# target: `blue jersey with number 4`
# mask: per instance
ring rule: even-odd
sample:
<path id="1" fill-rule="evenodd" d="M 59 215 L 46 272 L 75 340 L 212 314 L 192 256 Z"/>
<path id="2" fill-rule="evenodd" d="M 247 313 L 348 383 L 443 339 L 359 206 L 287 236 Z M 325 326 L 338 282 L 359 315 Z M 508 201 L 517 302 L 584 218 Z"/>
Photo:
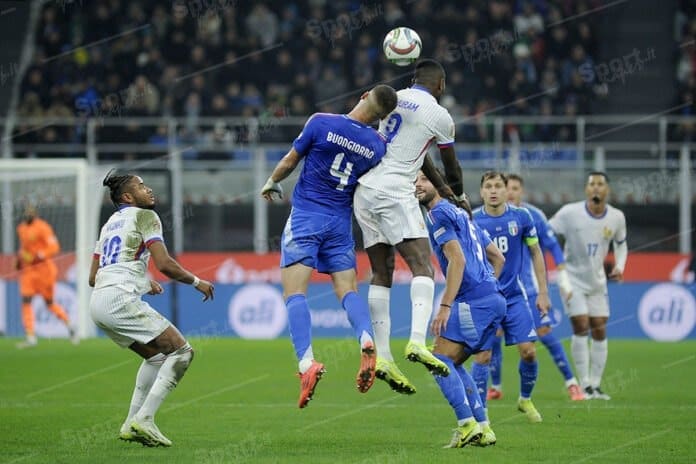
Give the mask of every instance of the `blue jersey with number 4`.
<path id="1" fill-rule="evenodd" d="M 499 216 L 492 216 L 486 213 L 483 207 L 476 208 L 473 214 L 476 224 L 488 233 L 491 239 L 505 256 L 505 262 L 499 278 L 504 296 L 508 299 L 525 293 L 524 287 L 520 277 L 523 272 L 524 248 L 538 243 L 537 233 L 532 217 L 527 209 L 506 205 L 506 211 Z"/>
<path id="2" fill-rule="evenodd" d="M 293 207 L 301 210 L 329 215 L 340 215 L 351 216 L 353 196 L 357 183 L 357 179 L 380 162 L 386 151 L 386 141 L 376 130 L 369 126 L 343 115 L 316 113 L 307 122 L 303 130 L 295 140 L 293 145 L 298 154 L 304 157 L 304 166 L 293 194 Z"/>

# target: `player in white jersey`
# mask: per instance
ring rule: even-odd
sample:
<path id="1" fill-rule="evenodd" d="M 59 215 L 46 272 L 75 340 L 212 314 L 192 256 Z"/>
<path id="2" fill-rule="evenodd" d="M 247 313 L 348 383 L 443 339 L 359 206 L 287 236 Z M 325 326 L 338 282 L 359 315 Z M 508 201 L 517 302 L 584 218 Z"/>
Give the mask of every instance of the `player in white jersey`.
<path id="1" fill-rule="evenodd" d="M 124 348 L 128 347 L 144 359 L 138 372 L 127 418 L 120 430 L 119 438 L 128 441 L 137 441 L 146 446 L 171 446 L 171 441 L 162 434 L 154 423 L 154 416 L 164 399 L 176 386 L 186 371 L 193 357 L 193 351 L 178 329 L 140 298 L 146 293 L 159 294 L 164 291 L 157 282 L 149 279 L 147 273 L 149 258 L 153 257 L 156 267 L 166 276 L 183 283 L 191 284 L 204 295 L 203 301 L 213 298 L 213 286 L 184 269 L 169 255 L 163 241 L 161 221 L 154 209 L 155 199 L 152 191 L 137 175 L 113 175 L 109 173 L 102 184 L 109 187 L 111 200 L 118 209 L 101 229 L 90 271 L 89 283 L 94 289 L 90 301 L 90 312 L 95 324 L 117 344 Z"/>
<path id="2" fill-rule="evenodd" d="M 609 182 L 607 175 L 602 172 L 591 172 L 585 187 L 586 200 L 565 205 L 550 220 L 551 227 L 564 241 L 564 251 L 566 266 L 572 289 L 572 296 L 564 304 L 571 321 L 573 329 L 571 348 L 578 376 L 588 399 L 611 399 L 600 389 L 601 381 L 607 358 L 606 324 L 610 313 L 607 292 L 607 283 L 604 267 L 604 261 L 612 241 L 615 257 L 615 265 L 608 278 L 618 281 L 622 280 L 628 252 L 626 241 L 627 234 L 625 216 L 621 211 L 608 204 Z M 593 336 L 588 349 L 588 332 Z"/>
<path id="3" fill-rule="evenodd" d="M 378 358 L 376 372 L 377 377 L 388 382 L 395 391 L 407 394 L 415 393 L 415 389 L 394 362 L 389 343 L 390 331 L 390 311 L 389 300 L 394 268 L 394 249 L 398 250 L 414 276 L 411 283 L 412 321 L 410 337 L 405 354 L 410 361 L 421 362 L 432 372 L 444 375 L 450 374 L 447 366 L 426 349 L 425 340 L 429 320 L 433 309 L 434 291 L 433 270 L 430 259 L 431 252 L 428 235 L 418 201 L 415 196 L 415 180 L 421 168 L 443 197 L 463 196 L 461 173 L 454 149 L 454 122 L 446 109 L 436 102 L 445 89 L 445 73 L 443 67 L 435 60 L 422 60 L 416 65 L 412 87 L 397 92 L 398 99 L 397 108 L 380 123 L 380 131 L 388 137 L 387 152 L 380 164 L 360 178 L 354 197 L 354 211 L 362 231 L 365 248 L 369 257 L 373 274 L 368 296 Z M 446 185 L 426 153 L 433 141 L 439 146 L 448 181 L 453 190 Z"/>

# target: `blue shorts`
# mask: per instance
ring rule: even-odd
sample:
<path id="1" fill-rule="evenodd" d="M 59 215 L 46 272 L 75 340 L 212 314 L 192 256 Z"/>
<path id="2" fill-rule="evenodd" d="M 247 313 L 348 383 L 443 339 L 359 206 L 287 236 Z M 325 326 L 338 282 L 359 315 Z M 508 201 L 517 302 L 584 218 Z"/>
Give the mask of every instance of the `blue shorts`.
<path id="1" fill-rule="evenodd" d="M 287 267 L 299 263 L 315 269 L 322 273 L 333 273 L 356 268 L 355 245 L 352 233 L 352 221 L 350 216 L 346 217 L 331 216 L 300 210 L 293 208 L 283 231 L 281 245 L 281 268 Z"/>
<path id="2" fill-rule="evenodd" d="M 443 338 L 466 345 L 466 352 L 470 354 L 491 349 L 496 331 L 505 315 L 505 300 L 501 293 L 497 292 L 487 296 L 465 302 L 458 299 L 452 307 L 445 331 L 441 334 Z"/>
<path id="3" fill-rule="evenodd" d="M 535 328 L 534 319 L 527 300 L 524 295 L 517 295 L 507 300 L 507 312 L 501 324 L 505 335 L 505 342 L 507 346 L 519 344 L 525 342 L 533 342 L 538 339 Z"/>
<path id="4" fill-rule="evenodd" d="M 537 329 L 541 327 L 550 327 L 558 325 L 553 309 L 554 308 L 550 308 L 547 314 L 543 316 L 541 312 L 536 307 L 536 302 L 537 294 L 533 293 L 528 295 L 528 300 L 531 312 L 534 319 L 534 324 Z"/>

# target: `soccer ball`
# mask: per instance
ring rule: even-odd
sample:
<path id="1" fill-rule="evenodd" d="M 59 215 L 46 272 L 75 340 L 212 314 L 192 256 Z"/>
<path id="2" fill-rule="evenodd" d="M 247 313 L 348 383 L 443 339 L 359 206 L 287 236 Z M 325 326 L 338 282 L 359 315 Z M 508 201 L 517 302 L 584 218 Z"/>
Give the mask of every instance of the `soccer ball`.
<path id="1" fill-rule="evenodd" d="M 390 31 L 385 37 L 383 44 L 383 51 L 388 61 L 399 66 L 406 66 L 412 64 L 419 58 L 422 47 L 422 43 L 418 34 L 412 29 L 405 27 L 399 27 Z"/>

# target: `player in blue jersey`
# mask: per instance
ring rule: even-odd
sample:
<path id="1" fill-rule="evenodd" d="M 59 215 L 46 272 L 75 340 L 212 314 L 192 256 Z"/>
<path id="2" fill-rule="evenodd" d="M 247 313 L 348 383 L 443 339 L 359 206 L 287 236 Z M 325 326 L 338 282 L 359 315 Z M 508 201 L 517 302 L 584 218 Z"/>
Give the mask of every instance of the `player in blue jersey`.
<path id="1" fill-rule="evenodd" d="M 262 194 L 269 202 L 275 195 L 282 196 L 281 183 L 304 158 L 304 166 L 293 193 L 293 207 L 283 232 L 281 246 L 281 279 L 288 312 L 290 333 L 299 363 L 301 390 L 298 405 L 303 409 L 312 397 L 317 383 L 324 372 L 324 365 L 314 359 L 311 341 L 311 319 L 306 297 L 308 284 L 313 270 L 331 275 L 335 291 L 354 329 L 361 348 L 361 364 L 357 379 L 357 389 L 365 393 L 374 383 L 376 358 L 371 321 L 367 303 L 357 294 L 356 262 L 352 232 L 352 215 L 353 194 L 359 177 L 378 164 L 386 152 L 386 139 L 368 124 L 380 119 L 393 111 L 397 102 L 396 90 L 386 85 L 379 85 L 362 95 L 357 105 L 347 114 L 342 115 L 318 113 L 311 117 L 287 154 L 278 164 L 262 189 Z"/>
<path id="2" fill-rule="evenodd" d="M 473 379 L 463 366 L 463 362 L 473 353 L 490 350 L 495 333 L 505 314 L 506 303 L 494 274 L 486 260 L 487 255 L 499 273 L 505 258 L 493 243 L 471 220 L 466 211 L 443 199 L 421 170 L 416 181 L 416 197 L 428 210 L 426 221 L 431 244 L 446 278 L 446 284 L 439 310 L 431 325 L 432 331 L 436 337 L 433 354 L 457 375 L 442 376 L 433 374 L 443 394 L 455 412 L 457 423 L 452 440 L 446 448 L 459 448 L 471 443 L 484 446 L 495 444 L 496 438 L 489 424 L 480 396 Z"/>
<path id="3" fill-rule="evenodd" d="M 558 269 L 557 273 L 561 296 L 567 300 L 573 293 L 565 267 L 563 252 L 543 212 L 538 208 L 521 200 L 524 194 L 524 182 L 521 176 L 509 173 L 507 187 L 508 201 L 513 205 L 527 209 L 532 216 L 542 250 L 551 253 Z M 552 333 L 552 326 L 557 323 L 552 310 L 545 315 L 538 311 L 532 311 L 538 336 L 551 355 L 553 360 L 563 376 L 570 399 L 574 401 L 580 401 L 586 399 L 574 375 L 562 344 Z M 490 368 L 491 372 L 492 384 L 487 396 L 489 400 L 502 398 L 501 375 L 502 358 L 501 341 L 501 336 L 497 335 L 494 345 Z M 535 302 L 538 292 L 538 284 L 534 276 L 531 258 L 528 248 L 524 247 L 523 252 L 523 271 L 520 277 L 525 288 L 529 302 Z"/>
<path id="4" fill-rule="evenodd" d="M 519 276 L 522 272 L 524 247 L 528 247 L 534 267 L 534 273 L 539 285 L 538 296 L 533 304 L 545 315 L 550 307 L 546 278 L 546 270 L 543 256 L 532 217 L 528 210 L 507 204 L 507 178 L 503 173 L 488 170 L 481 178 L 480 194 L 484 204 L 474 211 L 474 219 L 479 226 L 487 232 L 505 256 L 506 261 L 499 278 L 503 293 L 507 301 L 507 313 L 501 325 L 505 333 L 506 345 L 517 345 L 520 356 L 519 368 L 520 380 L 520 396 L 518 400 L 518 409 L 525 413 L 530 422 L 540 422 L 542 418 L 531 401 L 531 394 L 537 378 L 538 368 L 534 343 L 537 339 L 533 316 L 524 287 Z M 488 366 L 477 359 L 472 368 L 472 372 L 482 396 L 486 396 L 487 388 Z"/>

